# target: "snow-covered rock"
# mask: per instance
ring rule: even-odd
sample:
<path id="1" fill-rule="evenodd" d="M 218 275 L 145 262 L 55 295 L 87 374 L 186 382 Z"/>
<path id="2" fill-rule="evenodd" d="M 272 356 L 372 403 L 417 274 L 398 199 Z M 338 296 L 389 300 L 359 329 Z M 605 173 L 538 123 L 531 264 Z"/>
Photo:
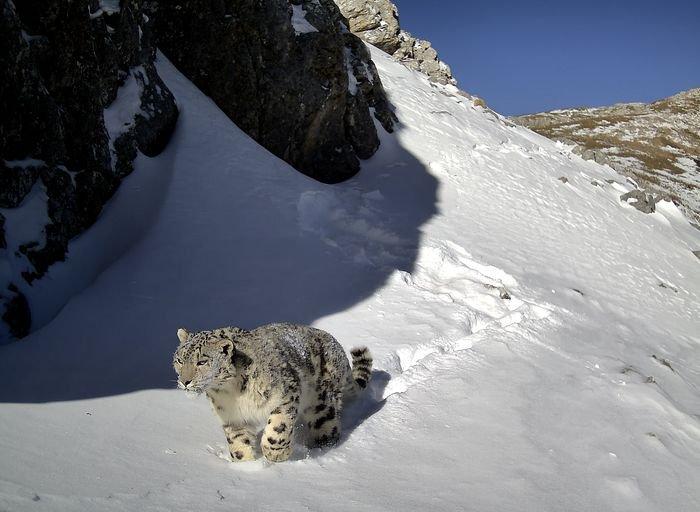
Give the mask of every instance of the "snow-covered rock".
<path id="1" fill-rule="evenodd" d="M 648 194 L 643 191 L 638 189 L 634 189 L 621 195 L 620 200 L 632 205 L 640 211 L 644 213 L 651 213 L 655 212 L 655 207 L 656 199 L 652 194 Z"/>
<path id="2" fill-rule="evenodd" d="M 69 242 L 92 225 L 125 176 L 131 172 L 138 153 L 154 156 L 162 151 L 174 128 L 178 112 L 172 96 L 153 66 L 154 51 L 150 27 L 139 2 L 117 2 L 34 0 L 14 2 L 8 0 L 0 3 L 0 196 L 0 239 L 5 242 L 0 252 L 0 342 L 26 335 L 32 327 L 41 327 L 41 321 L 34 313 L 43 297 L 36 292 L 38 280 L 51 281 L 46 275 L 52 265 L 65 259 Z M 96 275 L 78 274 L 77 279 L 88 283 Z M 55 296 L 68 300 L 70 292 L 55 290 Z"/>
<path id="3" fill-rule="evenodd" d="M 0 212 L 0 238 L 5 246 L 0 252 L 0 325 L 0 341 L 20 337 L 43 324 L 79 287 L 77 283 L 91 282 L 99 268 L 90 264 L 83 270 L 72 261 L 73 277 L 49 290 L 34 285 L 56 262 L 65 260 L 69 241 L 92 225 L 125 176 L 132 172 L 138 152 L 151 157 L 161 152 L 174 127 L 178 112 L 170 92 L 153 68 L 154 38 L 183 71 L 255 140 L 305 173 L 324 182 L 339 182 L 357 173 L 360 159 L 369 158 L 380 145 L 374 118 L 380 122 L 382 130 L 392 131 L 395 119 L 365 44 L 348 30 L 336 5 L 330 0 L 267 0 L 253 4 L 245 2 L 113 2 L 30 2 L 1 4 L 3 45 L 0 102 L 6 115 L 0 121 L 0 209 L 16 209 Z M 120 235 L 116 244 L 94 248 L 93 261 L 118 257 L 117 247 L 129 243 Z"/>

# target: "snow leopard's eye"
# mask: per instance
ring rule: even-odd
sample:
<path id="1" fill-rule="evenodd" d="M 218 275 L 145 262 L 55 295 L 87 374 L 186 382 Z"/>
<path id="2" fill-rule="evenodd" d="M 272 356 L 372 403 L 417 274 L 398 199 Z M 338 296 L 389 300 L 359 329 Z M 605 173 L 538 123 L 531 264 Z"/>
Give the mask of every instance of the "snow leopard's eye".
<path id="1" fill-rule="evenodd" d="M 202 359 L 204 360 L 200 360 L 197 362 L 197 366 L 201 366 L 209 362 L 208 361 L 207 359 Z"/>
<path id="2" fill-rule="evenodd" d="M 176 358 L 175 361 L 176 364 L 181 365 L 182 365 L 182 362 L 180 358 Z"/>

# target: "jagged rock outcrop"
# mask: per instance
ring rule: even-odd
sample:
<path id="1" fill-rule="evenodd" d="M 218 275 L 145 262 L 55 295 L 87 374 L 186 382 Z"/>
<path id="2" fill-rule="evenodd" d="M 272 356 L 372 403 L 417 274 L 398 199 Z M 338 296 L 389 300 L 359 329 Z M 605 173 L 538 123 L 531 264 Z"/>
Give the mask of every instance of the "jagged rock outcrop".
<path id="1" fill-rule="evenodd" d="M 648 194 L 644 190 L 634 189 L 620 196 L 620 200 L 631 205 L 643 213 L 654 213 L 657 200 L 652 194 Z"/>
<path id="2" fill-rule="evenodd" d="M 359 171 L 359 159 L 368 158 L 378 149 L 379 140 L 370 109 L 388 132 L 392 130 L 394 117 L 389 107 L 377 72 L 364 45 L 348 30 L 336 5 L 330 0 L 262 0 L 258 2 L 239 0 L 193 0 L 186 2 L 163 1 L 149 2 L 149 15 L 154 21 L 159 47 L 181 72 L 210 97 L 242 129 L 262 145 L 307 175 L 327 183 L 341 182 Z"/>
<path id="3" fill-rule="evenodd" d="M 393 3 L 387 0 L 335 0 L 344 17 L 348 20 L 350 30 L 361 37 L 365 41 L 390 54 L 394 54 L 400 48 L 399 36 L 401 31 L 399 23 L 398 9 Z"/>
<path id="4" fill-rule="evenodd" d="M 642 188 L 657 198 L 668 198 L 674 201 L 692 223 L 700 227 L 700 88 L 689 90 L 649 104 L 640 103 L 620 104 L 607 107 L 567 109 L 514 117 L 512 120 L 550 138 L 575 146 L 573 150 L 584 158 L 608 165 L 632 179 Z M 633 197 L 635 206 L 647 211 L 653 211 L 654 203 Z"/>
<path id="5" fill-rule="evenodd" d="M 438 54 L 429 41 L 415 38 L 409 33 L 402 30 L 399 36 L 400 47 L 393 55 L 408 67 L 420 71 L 429 77 L 432 81 L 444 84 L 449 84 L 456 85 L 457 83 L 453 76 L 449 66 L 438 58 Z"/>
<path id="6" fill-rule="evenodd" d="M 30 331 L 31 315 L 25 293 L 34 281 L 43 277 L 51 265 L 65 258 L 69 241 L 94 223 L 106 202 L 114 193 L 122 179 L 131 172 L 138 150 L 149 157 L 158 154 L 166 144 L 175 125 L 178 112 L 172 95 L 158 75 L 153 64 L 155 53 L 149 23 L 138 1 L 56 0 L 0 0 L 0 135 L 0 318 L 0 342 L 9 336 L 20 337 Z"/>
<path id="7" fill-rule="evenodd" d="M 398 10 L 396 6 L 389 0 L 335 0 L 343 15 L 347 18 L 350 30 L 368 43 L 376 46 L 405 64 L 409 68 L 417 70 L 425 74 L 432 80 L 439 83 L 457 85 L 448 65 L 440 60 L 436 51 L 429 41 L 418 39 L 400 28 Z"/>

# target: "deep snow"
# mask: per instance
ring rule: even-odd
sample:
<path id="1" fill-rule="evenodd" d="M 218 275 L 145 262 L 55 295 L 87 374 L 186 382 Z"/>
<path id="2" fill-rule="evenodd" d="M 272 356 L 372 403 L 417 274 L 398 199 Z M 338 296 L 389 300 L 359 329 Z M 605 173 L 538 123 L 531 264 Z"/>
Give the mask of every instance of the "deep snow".
<path id="1" fill-rule="evenodd" d="M 691 253 L 700 247 L 700 236 L 670 203 L 662 203 L 655 214 L 644 215 L 617 198 L 631 186 L 610 168 L 584 161 L 564 148 L 475 105 L 452 88 L 435 85 L 374 49 L 372 53 L 401 124 L 394 136 L 382 132 L 382 147 L 356 178 L 338 186 L 321 185 L 299 174 L 246 137 L 208 100 L 161 58 L 158 68 L 183 110 L 173 142 L 158 159 L 142 158 L 97 225 L 74 243 L 109 234 L 146 230 L 144 236 L 44 327 L 26 340 L 0 349 L 0 510 L 329 510 L 620 511 L 700 511 L 700 261 Z M 249 327 L 272 321 L 303 321 L 331 331 L 346 347 L 365 342 L 374 352 L 377 370 L 369 395 L 346 412 L 343 444 L 323 453 L 298 448 L 293 461 L 282 464 L 227 462 L 223 435 L 205 399 L 191 400 L 175 389 L 170 361 L 179 326 L 197 329 L 233 324 Z M 158 172 L 164 196 L 150 204 L 147 195 L 134 193 L 148 170 Z M 141 224 L 132 213 L 146 207 Z"/>

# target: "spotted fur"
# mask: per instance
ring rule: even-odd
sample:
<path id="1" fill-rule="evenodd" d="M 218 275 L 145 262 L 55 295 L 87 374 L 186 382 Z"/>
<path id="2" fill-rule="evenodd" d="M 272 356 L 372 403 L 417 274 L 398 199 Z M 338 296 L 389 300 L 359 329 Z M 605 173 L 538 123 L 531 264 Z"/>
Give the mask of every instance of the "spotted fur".
<path id="1" fill-rule="evenodd" d="M 220 419 L 228 442 L 232 460 L 237 461 L 256 459 L 256 440 L 261 429 L 260 450 L 267 459 L 276 462 L 287 460 L 291 454 L 295 431 L 303 424 L 307 429 L 310 446 L 331 445 L 337 442 L 341 433 L 340 416 L 344 402 L 358 395 L 368 384 L 371 376 L 372 358 L 367 347 L 352 349 L 352 369 L 342 346 L 328 333 L 311 327 L 291 324 L 271 324 L 249 331 L 233 327 L 191 333 L 183 329 L 178 330 L 179 345 L 174 355 L 173 364 L 178 376 L 178 386 L 188 391 L 206 394 Z"/>

